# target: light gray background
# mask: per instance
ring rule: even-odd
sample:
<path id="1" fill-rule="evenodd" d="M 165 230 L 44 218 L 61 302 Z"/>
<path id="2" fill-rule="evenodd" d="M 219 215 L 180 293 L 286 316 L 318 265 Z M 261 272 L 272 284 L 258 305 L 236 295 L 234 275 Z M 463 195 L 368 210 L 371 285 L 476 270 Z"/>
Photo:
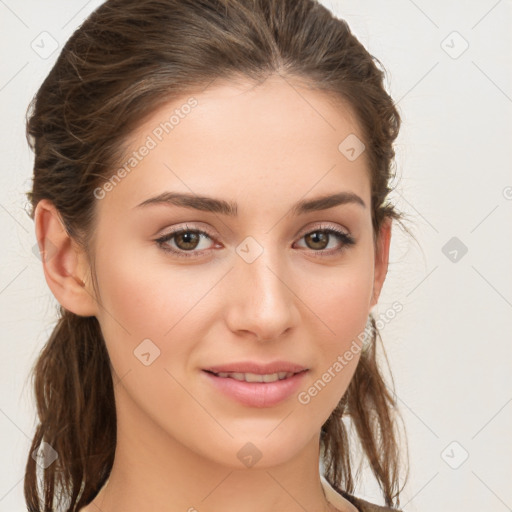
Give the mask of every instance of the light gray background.
<path id="1" fill-rule="evenodd" d="M 404 309 L 381 331 L 395 378 L 396 392 L 408 432 L 411 472 L 401 503 L 406 511 L 466 512 L 512 510 L 512 440 L 512 390 L 510 372 L 512 360 L 512 290 L 511 263 L 512 175 L 511 169 L 512 137 L 512 4 L 510 0 L 435 1 L 389 0 L 322 1 L 347 21 L 362 42 L 385 65 L 389 90 L 399 105 L 404 124 L 396 147 L 399 178 L 394 196 L 400 209 L 409 214 L 420 247 L 398 230 L 394 232 L 390 269 L 378 311 L 385 312 L 398 300 Z M 24 139 L 24 117 L 27 105 L 53 64 L 64 42 L 101 0 L 0 0 L 0 99 L 1 109 L 0 236 L 0 326 L 2 343 L 0 425 L 1 447 L 0 512 L 25 510 L 23 495 L 23 472 L 35 422 L 33 401 L 27 376 L 56 319 L 56 303 L 45 283 L 40 260 L 32 252 L 35 242 L 33 223 L 25 212 L 25 193 L 30 187 L 33 158 Z M 361 492 L 370 499 L 377 496 L 375 485 L 366 483 Z M 455 236 L 455 245 L 442 249 Z M 52 44 L 60 45 L 51 56 Z"/>

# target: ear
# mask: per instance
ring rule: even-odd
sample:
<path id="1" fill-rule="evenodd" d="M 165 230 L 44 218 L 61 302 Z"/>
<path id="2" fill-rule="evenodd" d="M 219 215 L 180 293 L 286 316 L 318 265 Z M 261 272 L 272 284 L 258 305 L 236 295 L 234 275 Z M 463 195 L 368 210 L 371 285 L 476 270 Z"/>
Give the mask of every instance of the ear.
<path id="1" fill-rule="evenodd" d="M 373 292 L 370 307 L 376 306 L 388 270 L 389 254 L 391 234 L 392 218 L 388 218 L 383 221 L 376 243 L 375 252 L 375 260 Z"/>
<path id="2" fill-rule="evenodd" d="M 98 310 L 96 301 L 91 291 L 84 281 L 89 270 L 89 266 L 86 256 L 73 239 L 68 235 L 57 209 L 49 200 L 43 199 L 38 202 L 34 213 L 35 229 L 46 281 L 57 301 L 66 309 L 80 316 L 95 316 Z"/>

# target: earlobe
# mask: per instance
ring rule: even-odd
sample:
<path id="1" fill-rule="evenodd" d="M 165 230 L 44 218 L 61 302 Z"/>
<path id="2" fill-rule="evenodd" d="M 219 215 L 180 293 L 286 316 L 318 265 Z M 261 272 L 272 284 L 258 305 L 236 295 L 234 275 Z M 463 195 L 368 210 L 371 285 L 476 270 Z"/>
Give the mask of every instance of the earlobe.
<path id="1" fill-rule="evenodd" d="M 389 218 L 384 220 L 380 229 L 379 235 L 377 240 L 375 254 L 375 262 L 374 277 L 373 292 L 370 307 L 376 306 L 384 283 L 388 268 L 390 243 L 391 235 L 392 219 Z"/>
<path id="2" fill-rule="evenodd" d="M 97 304 L 92 293 L 84 281 L 88 266 L 86 255 L 78 247 L 75 241 L 69 236 L 53 203 L 46 199 L 42 199 L 37 205 L 34 213 L 35 229 L 46 281 L 57 301 L 66 309 L 80 316 L 95 316 L 97 312 Z"/>

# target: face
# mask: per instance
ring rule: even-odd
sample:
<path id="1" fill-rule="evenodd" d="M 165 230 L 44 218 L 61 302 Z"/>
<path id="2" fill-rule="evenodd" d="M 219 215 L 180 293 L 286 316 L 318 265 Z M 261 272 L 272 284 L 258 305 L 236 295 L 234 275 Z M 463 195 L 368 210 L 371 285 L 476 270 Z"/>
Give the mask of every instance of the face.
<path id="1" fill-rule="evenodd" d="M 115 374 L 118 423 L 135 437 L 151 429 L 165 433 L 169 440 L 204 458 L 239 468 L 243 464 L 239 451 L 249 441 L 261 455 L 260 467 L 288 461 L 320 434 L 320 429 L 346 390 L 358 362 L 360 341 L 374 297 L 376 261 L 371 219 L 369 178 L 365 153 L 351 160 L 338 147 L 349 134 L 363 138 L 347 106 L 335 106 L 325 94 L 290 84 L 279 78 L 270 78 L 262 84 L 217 84 L 202 92 L 161 107 L 130 138 L 126 161 L 136 157 L 118 175 L 119 179 L 97 193 L 97 227 L 93 243 L 99 307 L 97 313 Z M 217 374 L 233 363 L 263 364 L 279 362 L 276 368 L 253 368 L 250 373 L 294 372 L 294 376 L 272 383 L 247 383 L 236 380 L 250 376 L 217 376 L 205 370 L 215 368 Z M 338 198 L 328 203 L 314 200 L 334 195 Z M 250 367 L 232 368 L 228 371 L 249 372 Z"/>

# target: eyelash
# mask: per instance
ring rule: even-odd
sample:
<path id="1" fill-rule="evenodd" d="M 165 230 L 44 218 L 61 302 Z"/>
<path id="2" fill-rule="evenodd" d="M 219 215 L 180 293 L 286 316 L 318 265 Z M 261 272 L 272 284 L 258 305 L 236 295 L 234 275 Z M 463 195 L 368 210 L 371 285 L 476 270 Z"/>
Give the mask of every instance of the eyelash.
<path id="1" fill-rule="evenodd" d="M 181 228 L 166 234 L 155 240 L 158 246 L 165 252 L 170 253 L 179 257 L 190 258 L 195 258 L 203 256 L 204 252 L 210 251 L 214 249 L 207 249 L 203 251 L 198 251 L 194 249 L 189 251 L 177 250 L 170 247 L 165 243 L 175 238 L 174 237 L 184 233 L 193 233 L 206 236 L 213 240 L 213 238 L 210 234 L 203 230 L 190 228 L 188 226 Z M 301 239 L 310 234 L 321 232 L 331 235 L 336 235 L 343 244 L 341 248 L 335 249 L 311 250 L 315 255 L 315 257 L 328 257 L 342 252 L 351 246 L 355 244 L 355 240 L 351 235 L 332 226 L 320 226 L 303 234 L 300 238 Z"/>

